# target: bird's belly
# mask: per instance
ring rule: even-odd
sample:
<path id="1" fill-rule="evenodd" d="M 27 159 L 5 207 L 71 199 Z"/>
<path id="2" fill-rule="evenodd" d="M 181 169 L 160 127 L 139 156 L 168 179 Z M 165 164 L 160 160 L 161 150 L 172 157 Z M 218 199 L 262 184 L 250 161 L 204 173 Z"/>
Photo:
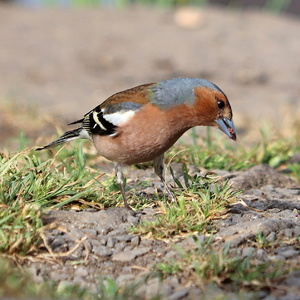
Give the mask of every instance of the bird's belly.
<path id="1" fill-rule="evenodd" d="M 101 136 L 94 136 L 94 143 L 100 155 L 101 155 L 107 159 L 125 165 L 130 165 L 150 161 L 162 154 L 170 148 L 177 140 L 180 136 L 163 136 L 159 134 L 155 135 L 143 132 L 142 135 L 130 134 L 125 136 L 125 134 L 119 137 Z"/>

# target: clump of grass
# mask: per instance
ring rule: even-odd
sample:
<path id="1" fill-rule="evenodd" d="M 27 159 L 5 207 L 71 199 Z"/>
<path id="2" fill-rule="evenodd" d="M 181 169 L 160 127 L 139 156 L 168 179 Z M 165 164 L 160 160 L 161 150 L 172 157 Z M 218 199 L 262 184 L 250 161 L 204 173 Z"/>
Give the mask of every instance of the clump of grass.
<path id="1" fill-rule="evenodd" d="M 12 155 L 0 154 L 0 252 L 25 255 L 32 254 L 37 251 L 37 247 L 41 242 L 41 233 L 43 229 L 42 219 L 42 213 L 47 209 L 54 209 L 62 207 L 66 209 L 82 209 L 88 207 L 98 207 L 102 208 L 108 205 L 116 205 L 120 202 L 118 197 L 116 197 L 117 191 L 113 192 L 114 186 L 107 181 L 99 182 L 98 179 L 103 175 L 95 170 L 91 169 L 85 167 L 85 159 L 81 149 L 81 145 L 75 144 L 68 158 L 60 159 L 58 154 L 54 158 L 42 160 L 41 157 L 45 158 L 47 154 L 38 154 L 30 150 L 25 150 Z"/>
<path id="2" fill-rule="evenodd" d="M 160 263 L 156 266 L 156 270 L 161 271 L 164 277 L 170 274 L 175 274 L 180 277 L 186 278 L 191 281 L 185 284 L 195 284 L 201 287 L 209 283 L 214 283 L 223 288 L 229 289 L 232 291 L 240 290 L 242 288 L 246 288 L 254 290 L 259 290 L 269 286 L 273 282 L 279 279 L 282 274 L 289 269 L 282 269 L 282 264 L 273 264 L 263 263 L 253 259 L 249 256 L 243 258 L 229 255 L 229 246 L 219 250 L 215 250 L 212 243 L 213 239 L 212 236 L 201 242 L 195 238 L 196 247 L 192 250 L 186 251 L 182 249 L 178 249 L 178 259 Z"/>
<path id="3" fill-rule="evenodd" d="M 161 203 L 161 214 L 157 217 L 155 221 L 143 223 L 132 229 L 134 232 L 138 232 L 144 234 L 150 234 L 156 238 L 169 238 L 180 235 L 212 230 L 211 223 L 212 220 L 219 217 L 227 211 L 229 204 L 236 200 L 237 192 L 231 189 L 230 185 L 227 182 L 219 183 L 216 178 L 203 177 L 198 175 L 190 176 L 187 171 L 186 165 L 183 165 L 184 184 L 180 182 L 177 178 L 173 177 L 177 187 L 173 190 L 177 196 L 177 201 L 172 203 Z"/>

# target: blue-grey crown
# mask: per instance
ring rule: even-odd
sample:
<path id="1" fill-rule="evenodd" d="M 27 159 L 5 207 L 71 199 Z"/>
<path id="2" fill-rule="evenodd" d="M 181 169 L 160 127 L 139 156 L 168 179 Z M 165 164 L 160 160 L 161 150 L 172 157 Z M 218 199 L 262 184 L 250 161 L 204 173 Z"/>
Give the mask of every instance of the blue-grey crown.
<path id="1" fill-rule="evenodd" d="M 216 85 L 206 80 L 198 78 L 175 78 L 168 80 L 162 81 L 152 86 L 151 89 L 153 92 L 153 102 L 161 108 L 169 108 L 172 106 L 180 105 L 184 103 L 193 104 L 195 99 L 194 89 L 198 87 L 205 87 L 216 90 L 223 93 Z"/>

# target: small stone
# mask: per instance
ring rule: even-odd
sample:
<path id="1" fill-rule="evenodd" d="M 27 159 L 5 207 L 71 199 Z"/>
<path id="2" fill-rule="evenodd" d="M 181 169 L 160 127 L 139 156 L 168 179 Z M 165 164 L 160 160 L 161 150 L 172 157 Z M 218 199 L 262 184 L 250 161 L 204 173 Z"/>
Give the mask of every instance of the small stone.
<path id="1" fill-rule="evenodd" d="M 82 231 L 77 228 L 71 228 L 71 230 L 69 232 L 69 236 L 74 240 L 78 239 L 79 240 L 84 237 L 85 233 L 84 235 L 83 231 Z"/>
<path id="2" fill-rule="evenodd" d="M 280 261 L 284 261 L 285 259 L 285 257 L 281 255 L 271 255 L 270 257 L 269 255 L 269 260 L 277 262 Z"/>
<path id="3" fill-rule="evenodd" d="M 245 257 L 252 256 L 254 253 L 255 249 L 252 247 L 247 247 L 243 248 L 242 252 L 242 256 L 243 258 Z"/>
<path id="4" fill-rule="evenodd" d="M 136 277 L 132 274 L 123 274 L 119 276 L 116 279 L 117 284 L 120 285 L 124 285 L 130 281 L 133 281 L 135 278 Z"/>
<path id="5" fill-rule="evenodd" d="M 189 292 L 189 288 L 184 288 L 172 294 L 169 298 L 169 300 L 174 300 L 185 299 Z"/>
<path id="6" fill-rule="evenodd" d="M 121 225 L 124 225 L 122 224 L 120 225 L 118 226 L 119 227 L 113 230 L 108 234 L 111 236 L 120 236 L 126 233 L 126 228 L 122 228 L 122 226 Z"/>
<path id="7" fill-rule="evenodd" d="M 138 246 L 140 243 L 140 236 L 134 236 L 131 240 L 131 245 L 134 246 Z"/>
<path id="8" fill-rule="evenodd" d="M 100 237 L 99 240 L 101 244 L 101 245 L 106 246 L 107 244 L 107 240 L 108 240 L 106 236 L 102 236 L 104 237 Z"/>
<path id="9" fill-rule="evenodd" d="M 174 288 L 178 286 L 179 284 L 178 278 L 174 276 L 169 276 L 171 277 L 167 277 L 165 281 L 166 283 L 174 287 Z"/>
<path id="10" fill-rule="evenodd" d="M 282 255 L 285 259 L 286 257 L 286 259 L 295 257 L 299 255 L 300 253 L 300 251 L 298 251 L 293 249 L 289 249 L 289 250 L 284 251 L 279 254 Z"/>
<path id="11" fill-rule="evenodd" d="M 257 259 L 261 261 L 266 261 L 268 256 L 266 251 L 262 249 L 258 249 L 256 255 Z"/>
<path id="12" fill-rule="evenodd" d="M 127 221 L 130 225 L 137 225 L 138 224 L 140 219 L 137 217 L 132 216 L 128 216 Z"/>
<path id="13" fill-rule="evenodd" d="M 120 252 L 113 254 L 112 260 L 114 261 L 127 262 L 132 260 L 136 257 L 134 253 L 128 252 L 123 251 L 125 252 Z"/>
<path id="14" fill-rule="evenodd" d="M 106 246 L 110 248 L 113 248 L 117 242 L 117 239 L 114 237 L 110 237 L 107 239 L 107 243 Z"/>
<path id="15" fill-rule="evenodd" d="M 87 276 L 89 272 L 88 271 L 85 267 L 81 266 L 79 267 L 75 270 L 75 272 L 76 276 L 80 276 L 83 277 Z"/>
<path id="16" fill-rule="evenodd" d="M 99 226 L 95 228 L 98 234 L 105 236 L 106 235 L 111 231 L 111 228 L 101 227 Z"/>
<path id="17" fill-rule="evenodd" d="M 112 250 L 107 248 L 108 247 L 102 246 L 95 246 L 97 247 L 93 247 L 93 253 L 98 256 L 108 256 L 112 255 Z"/>
<path id="18" fill-rule="evenodd" d="M 294 235 L 293 229 L 287 228 L 285 230 L 284 228 L 283 234 L 284 232 L 284 236 L 289 237 L 293 237 L 293 233 Z"/>
<path id="19" fill-rule="evenodd" d="M 274 242 L 276 238 L 276 233 L 275 232 L 271 232 L 271 233 L 267 235 L 266 240 L 268 242 Z"/>
<path id="20" fill-rule="evenodd" d="M 134 250 L 130 251 L 136 255 L 136 257 L 139 256 L 143 255 L 147 253 L 152 249 L 148 247 L 141 247 L 139 248 L 135 248 Z"/>
<path id="21" fill-rule="evenodd" d="M 76 284 L 80 284 L 86 280 L 81 276 L 75 276 L 73 280 L 73 283 Z"/>
<path id="22" fill-rule="evenodd" d="M 134 259 L 139 256 L 140 256 L 149 252 L 151 248 L 144 247 L 142 248 L 137 248 L 133 250 L 129 251 L 125 251 L 116 253 L 115 252 L 112 258 L 112 260 L 116 261 L 120 261 L 124 262 L 133 260 Z"/>
<path id="23" fill-rule="evenodd" d="M 83 231 L 82 232 L 86 234 L 87 236 L 92 237 L 96 237 L 97 235 L 97 231 L 95 229 L 89 228 L 85 228 L 81 230 Z"/>
<path id="24" fill-rule="evenodd" d="M 68 279 L 69 277 L 69 275 L 67 273 L 60 270 L 58 270 L 53 272 L 49 275 L 51 275 L 51 279 L 56 281 L 56 282 L 60 281 L 62 282 Z"/>
<path id="25" fill-rule="evenodd" d="M 159 278 L 154 278 L 149 280 L 146 289 L 145 298 L 148 299 L 154 298 L 158 295 L 161 288 L 161 282 Z"/>
<path id="26" fill-rule="evenodd" d="M 142 244 L 140 245 L 147 246 L 152 246 L 153 242 L 153 241 L 146 239 L 142 239 L 140 243 Z"/>
<path id="27" fill-rule="evenodd" d="M 130 242 L 131 240 L 134 236 L 130 235 L 121 235 L 119 236 L 115 236 L 115 238 L 119 241 L 121 241 Z"/>
<path id="28" fill-rule="evenodd" d="M 127 245 L 127 243 L 125 242 L 120 242 L 116 244 L 115 247 L 114 253 L 117 253 L 124 250 Z"/>

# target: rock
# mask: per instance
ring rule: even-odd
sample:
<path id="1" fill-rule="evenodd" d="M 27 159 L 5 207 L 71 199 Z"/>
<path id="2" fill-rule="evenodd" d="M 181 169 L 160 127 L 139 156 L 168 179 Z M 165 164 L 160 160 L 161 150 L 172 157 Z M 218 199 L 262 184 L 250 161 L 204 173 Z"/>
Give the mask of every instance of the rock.
<path id="1" fill-rule="evenodd" d="M 86 267 L 81 266 L 75 269 L 75 274 L 76 276 L 85 277 L 89 274 L 89 272 L 86 268 Z"/>
<path id="2" fill-rule="evenodd" d="M 169 300 L 175 300 L 186 299 L 186 297 L 189 293 L 190 288 L 184 288 L 172 294 L 168 299 Z"/>
<path id="3" fill-rule="evenodd" d="M 151 278 L 147 283 L 145 294 L 145 298 L 148 299 L 152 299 L 158 296 L 161 288 L 161 280 L 158 278 Z"/>
<path id="4" fill-rule="evenodd" d="M 274 242 L 276 238 L 276 233 L 274 232 L 269 233 L 266 237 L 266 241 L 269 242 Z"/>
<path id="5" fill-rule="evenodd" d="M 112 259 L 114 261 L 127 262 L 132 260 L 136 257 L 135 254 L 129 251 L 125 252 L 124 250 L 124 252 L 120 252 L 113 254 Z"/>
<path id="6" fill-rule="evenodd" d="M 145 254 L 151 250 L 151 248 L 144 247 L 142 248 L 136 248 L 131 251 L 126 251 L 117 253 L 113 255 L 112 260 L 115 261 L 120 261 L 124 262 L 126 261 L 130 261 L 137 257 Z"/>
<path id="7" fill-rule="evenodd" d="M 113 248 L 117 242 L 117 239 L 114 237 L 108 237 L 106 246 L 110 248 Z"/>
<path id="8" fill-rule="evenodd" d="M 229 180 L 233 187 L 238 190 L 248 190 L 254 188 L 259 188 L 265 185 L 271 185 L 281 187 L 296 187 L 294 182 L 291 178 L 286 175 L 284 175 L 272 168 L 266 165 L 257 165 L 244 172 L 237 176 Z"/>
<path id="9" fill-rule="evenodd" d="M 289 249 L 287 250 L 282 252 L 278 252 L 278 254 L 279 254 L 285 258 L 287 259 L 292 258 L 298 256 L 299 256 L 300 252 L 300 251 L 298 251 L 293 249 Z"/>
<path id="10" fill-rule="evenodd" d="M 138 246 L 140 243 L 140 236 L 134 236 L 131 240 L 131 245 L 134 246 Z"/>
<path id="11" fill-rule="evenodd" d="M 263 261 L 263 262 L 268 260 L 268 254 L 265 250 L 261 249 L 258 249 L 256 253 L 256 256 L 258 260 Z"/>
<path id="12" fill-rule="evenodd" d="M 119 242 L 120 241 L 130 242 L 134 236 L 130 235 L 121 235 L 119 236 L 115 236 L 115 240 L 116 238 Z"/>
<path id="13" fill-rule="evenodd" d="M 93 247 L 93 253 L 98 256 L 106 257 L 107 256 L 111 256 L 113 252 L 112 251 L 112 250 L 104 246 L 100 245 L 99 246 Z"/>
<path id="14" fill-rule="evenodd" d="M 125 285 L 129 282 L 132 281 L 130 282 L 134 281 L 135 277 L 133 274 L 123 274 L 119 276 L 116 279 L 117 284 L 120 285 Z"/>
<path id="15" fill-rule="evenodd" d="M 82 231 L 83 233 L 91 237 L 96 237 L 97 235 L 97 231 L 95 229 L 91 228 L 83 228 Z"/>
<path id="16" fill-rule="evenodd" d="M 255 250 L 255 248 L 251 247 L 247 247 L 243 248 L 242 252 L 242 256 L 243 258 L 247 257 L 251 256 L 250 257 L 254 256 Z"/>

